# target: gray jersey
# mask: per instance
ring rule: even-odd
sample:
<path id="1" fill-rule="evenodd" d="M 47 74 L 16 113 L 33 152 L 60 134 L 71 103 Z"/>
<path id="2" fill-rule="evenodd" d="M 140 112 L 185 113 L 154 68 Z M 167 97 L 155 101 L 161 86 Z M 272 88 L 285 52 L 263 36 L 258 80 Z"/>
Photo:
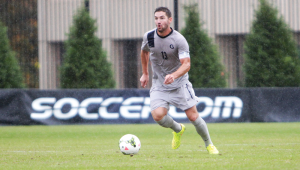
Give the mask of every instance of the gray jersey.
<path id="1" fill-rule="evenodd" d="M 156 31 L 156 29 L 152 29 L 154 30 L 149 31 L 144 34 L 143 41 L 141 49 L 150 52 L 150 58 L 153 74 L 152 84 L 152 88 L 154 88 L 157 90 L 171 90 L 179 88 L 184 84 L 188 82 L 188 73 L 178 78 L 172 83 L 167 85 L 163 83 L 165 79 L 165 76 L 174 72 L 177 71 L 181 64 L 179 57 L 179 54 L 184 53 L 189 53 L 189 47 L 187 42 L 185 38 L 177 31 L 172 29 L 171 33 L 164 37 L 159 36 Z"/>

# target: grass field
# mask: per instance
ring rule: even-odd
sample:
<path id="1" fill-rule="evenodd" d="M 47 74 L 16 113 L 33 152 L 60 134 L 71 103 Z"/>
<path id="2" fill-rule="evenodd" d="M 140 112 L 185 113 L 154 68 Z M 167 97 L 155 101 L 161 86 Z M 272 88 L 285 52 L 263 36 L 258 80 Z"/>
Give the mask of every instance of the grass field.
<path id="1" fill-rule="evenodd" d="M 11 169 L 15 170 L 24 169 L 134 169 L 204 169 L 208 170 L 219 169 L 300 169 L 300 123 L 237 123 L 229 124 L 225 123 L 217 124 L 212 123 L 208 125 L 212 139 L 214 143 L 220 151 L 220 155 L 209 155 L 206 150 L 202 141 L 191 124 L 186 124 L 187 129 L 182 138 L 182 145 L 176 150 L 171 150 L 171 143 L 172 137 L 171 130 L 163 128 L 155 124 L 141 125 L 101 125 L 43 126 L 4 126 L 0 127 L 0 169 Z M 141 149 L 138 154 L 132 157 L 124 155 L 119 151 L 118 142 L 123 135 L 129 133 L 134 134 L 140 138 L 142 144 Z"/>

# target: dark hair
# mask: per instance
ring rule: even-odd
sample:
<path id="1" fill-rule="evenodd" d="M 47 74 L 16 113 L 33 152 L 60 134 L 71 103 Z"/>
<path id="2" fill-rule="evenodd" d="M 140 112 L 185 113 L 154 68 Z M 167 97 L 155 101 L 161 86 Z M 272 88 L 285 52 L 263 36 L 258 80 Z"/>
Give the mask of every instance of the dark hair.
<path id="1" fill-rule="evenodd" d="M 161 11 L 165 12 L 168 18 L 172 17 L 171 11 L 166 7 L 158 7 L 157 9 L 156 7 L 154 14 L 157 12 Z"/>

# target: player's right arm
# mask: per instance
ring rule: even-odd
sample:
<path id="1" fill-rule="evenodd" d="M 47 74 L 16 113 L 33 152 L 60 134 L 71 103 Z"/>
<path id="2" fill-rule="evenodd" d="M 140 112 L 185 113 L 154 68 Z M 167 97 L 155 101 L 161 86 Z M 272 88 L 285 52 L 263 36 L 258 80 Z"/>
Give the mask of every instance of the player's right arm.
<path id="1" fill-rule="evenodd" d="M 141 85 L 144 89 L 146 87 L 149 81 L 148 65 L 149 59 L 149 52 L 144 50 L 141 50 L 141 57 L 142 71 L 143 73 L 140 79 Z"/>

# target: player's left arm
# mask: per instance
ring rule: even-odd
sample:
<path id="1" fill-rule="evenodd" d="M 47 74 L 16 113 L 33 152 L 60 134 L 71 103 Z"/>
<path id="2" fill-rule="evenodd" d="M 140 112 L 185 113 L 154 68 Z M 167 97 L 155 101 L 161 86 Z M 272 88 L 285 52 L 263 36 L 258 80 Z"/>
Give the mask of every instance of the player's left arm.
<path id="1" fill-rule="evenodd" d="M 176 79 L 186 74 L 190 69 L 190 57 L 188 57 L 180 59 L 181 65 L 178 70 L 174 72 L 171 74 L 166 75 L 165 79 L 164 84 L 170 84 L 174 82 L 175 80 Z"/>

